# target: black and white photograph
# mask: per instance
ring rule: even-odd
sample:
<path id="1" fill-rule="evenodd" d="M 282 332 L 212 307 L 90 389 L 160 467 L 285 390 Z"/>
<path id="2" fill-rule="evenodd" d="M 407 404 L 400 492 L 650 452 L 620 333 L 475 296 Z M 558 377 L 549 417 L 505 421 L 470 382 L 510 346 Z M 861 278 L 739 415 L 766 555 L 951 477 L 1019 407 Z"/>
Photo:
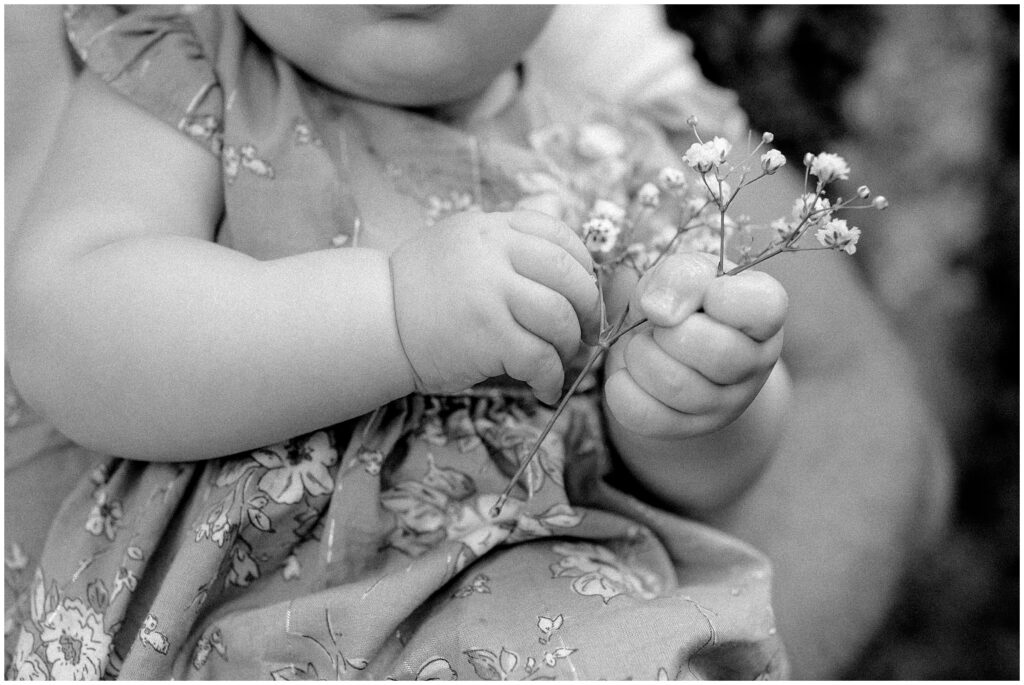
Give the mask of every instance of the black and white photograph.
<path id="1" fill-rule="evenodd" d="M 1019 4 L 714 5 L 382 4 L 4 5 L 5 678 L 11 680 L 795 680 L 1016 681 L 1020 680 L 1020 219 Z"/>

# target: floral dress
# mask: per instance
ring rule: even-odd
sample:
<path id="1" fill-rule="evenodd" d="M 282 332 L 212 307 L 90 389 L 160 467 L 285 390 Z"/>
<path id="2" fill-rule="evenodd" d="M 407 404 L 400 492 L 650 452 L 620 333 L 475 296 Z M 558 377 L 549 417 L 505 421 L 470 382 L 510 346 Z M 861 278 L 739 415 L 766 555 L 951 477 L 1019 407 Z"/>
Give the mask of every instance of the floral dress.
<path id="1" fill-rule="evenodd" d="M 571 400 L 500 514 L 491 508 L 551 414 L 523 385 L 491 383 L 454 395 L 408 395 L 366 416 L 245 453 L 197 463 L 147 463 L 111 456 L 78 483 L 57 513 L 38 564 L 18 565 L 21 594 L 8 612 L 9 678 L 97 679 L 578 679 L 758 678 L 784 676 L 787 662 L 771 616 L 769 564 L 760 553 L 718 531 L 655 508 L 634 495 L 606 440 L 595 378 Z M 531 110 L 532 132 L 520 141 L 483 126 L 471 136 L 427 117 L 326 93 L 252 37 L 230 7 L 120 10 L 88 5 L 67 11 L 68 36 L 82 61 L 119 92 L 220 158 L 226 207 L 217 242 L 261 259 L 359 244 L 360 220 L 350 181 L 359 170 L 354 147 L 370 154 L 397 189 L 421 202 L 423 230 L 453 211 L 510 209 L 523 195 L 558 192 L 571 210 L 577 198 L 570 181 L 584 172 L 609 197 L 624 193 L 640 156 L 653 152 L 651 129 L 602 108 L 561 105 L 527 78 L 515 100 Z"/>

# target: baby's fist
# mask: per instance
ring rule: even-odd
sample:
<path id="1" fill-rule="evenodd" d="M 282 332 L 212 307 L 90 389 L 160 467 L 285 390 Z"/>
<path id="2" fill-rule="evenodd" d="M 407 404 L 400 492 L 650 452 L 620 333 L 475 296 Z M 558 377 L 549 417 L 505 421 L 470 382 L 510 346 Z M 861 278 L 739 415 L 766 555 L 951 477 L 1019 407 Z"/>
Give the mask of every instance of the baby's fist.
<path id="1" fill-rule="evenodd" d="M 754 399 L 778 360 L 782 344 L 782 329 L 788 306 L 788 296 L 779 282 L 762 272 L 746 271 L 734 276 L 717 276 L 717 258 L 700 252 L 669 256 L 642 278 L 634 293 L 633 308 L 653 324 L 615 346 L 609 359 L 606 398 L 610 410 L 620 423 L 634 432 L 660 437 L 688 437 L 718 430 L 738 417 Z"/>

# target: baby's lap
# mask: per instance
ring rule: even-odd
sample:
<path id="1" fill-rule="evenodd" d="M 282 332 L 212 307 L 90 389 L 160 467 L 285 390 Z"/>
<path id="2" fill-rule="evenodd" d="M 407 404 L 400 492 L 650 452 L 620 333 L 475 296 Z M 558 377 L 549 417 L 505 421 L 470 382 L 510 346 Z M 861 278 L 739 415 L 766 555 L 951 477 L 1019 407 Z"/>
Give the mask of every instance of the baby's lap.
<path id="1" fill-rule="evenodd" d="M 778 674 L 785 665 L 773 632 L 732 620 L 744 615 L 715 602 L 744 602 L 729 588 L 665 588 L 602 545 L 571 538 L 549 538 L 492 550 L 434 593 L 431 598 L 392 631 L 378 633 L 375 655 L 368 663 L 360 650 L 370 646 L 366 635 L 380 630 L 378 616 L 392 609 L 378 604 L 387 598 L 360 603 L 353 587 L 327 588 L 276 606 L 261 607 L 249 597 L 237 610 L 224 611 L 203 634 L 215 632 L 226 659 L 211 653 L 198 670 L 188 667 L 185 676 L 209 678 L 324 677 L 368 677 L 378 679 L 642 679 L 709 677 L 753 677 L 760 674 Z M 338 665 L 318 657 L 323 651 L 314 643 L 316 622 L 339 627 L 337 649 L 346 656 L 340 672 L 327 673 Z"/>

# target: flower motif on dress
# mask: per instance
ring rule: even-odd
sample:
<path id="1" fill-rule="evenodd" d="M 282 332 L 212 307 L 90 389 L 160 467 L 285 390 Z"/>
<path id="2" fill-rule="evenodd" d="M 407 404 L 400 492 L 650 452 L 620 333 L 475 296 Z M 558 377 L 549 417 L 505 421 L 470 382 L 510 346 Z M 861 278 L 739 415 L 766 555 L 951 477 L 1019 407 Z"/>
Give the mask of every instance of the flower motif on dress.
<path id="1" fill-rule="evenodd" d="M 567 659 L 578 649 L 566 647 L 544 652 L 539 659 L 531 656 L 523 660 L 519 654 L 503 646 L 498 652 L 485 649 L 471 649 L 463 652 L 480 680 L 507 680 L 516 679 L 547 680 L 555 678 L 558 673 L 538 675 L 542 667 L 554 668 L 559 660 Z M 522 663 L 522 675 L 516 672 Z"/>
<path id="2" fill-rule="evenodd" d="M 334 486 L 334 481 L 329 469 L 337 463 L 338 455 L 327 432 L 319 431 L 308 436 L 297 438 L 251 452 L 252 458 L 269 470 L 259 478 L 258 487 L 276 502 L 292 504 L 299 502 L 306 493 L 314 496 L 330 494 Z"/>
<path id="3" fill-rule="evenodd" d="M 22 630 L 18 640 L 12 660 L 13 679 L 20 681 L 40 681 L 50 679 L 46 663 L 34 650 L 34 638 L 31 632 L 27 630 Z"/>
<path id="4" fill-rule="evenodd" d="M 551 549 L 563 558 L 550 566 L 553 578 L 570 577 L 574 579 L 572 585 L 573 590 L 582 596 L 599 596 L 606 605 L 614 597 L 624 594 L 645 599 L 651 599 L 657 596 L 659 582 L 654 574 L 630 567 L 606 547 L 589 543 L 556 543 Z"/>
<path id="5" fill-rule="evenodd" d="M 296 119 L 294 125 L 295 141 L 297 145 L 312 145 L 318 147 L 322 147 L 323 143 L 322 139 L 318 136 L 308 122 L 301 119 Z"/>
<path id="6" fill-rule="evenodd" d="M 564 617 L 561 613 L 553 618 L 545 616 L 539 616 L 537 626 L 543 635 L 538 638 L 538 642 L 543 645 L 548 643 L 551 639 L 554 633 L 561 628 L 564 622 Z"/>
<path id="7" fill-rule="evenodd" d="M 427 196 L 426 225 L 430 226 L 451 215 L 468 211 L 479 210 L 480 206 L 469 193 L 453 191 L 446 197 L 435 195 Z"/>
<path id="8" fill-rule="evenodd" d="M 275 172 L 271 164 L 265 160 L 257 157 L 258 153 L 257 148 L 251 144 L 245 144 L 238 147 L 231 145 L 224 145 L 221 154 L 223 173 L 228 184 L 232 184 L 238 177 L 240 170 L 244 169 L 256 176 L 263 178 L 271 179 L 275 178 Z"/>
<path id="9" fill-rule="evenodd" d="M 250 546 L 239 539 L 231 549 L 229 570 L 225 580 L 225 586 L 230 585 L 245 587 L 249 585 L 261 575 L 259 567 L 256 561 L 252 556 Z"/>
<path id="10" fill-rule="evenodd" d="M 485 574 L 480 573 L 475 576 L 469 584 L 455 591 L 452 595 L 453 598 L 463 598 L 471 596 L 474 594 L 491 594 L 491 590 L 489 585 L 490 577 Z"/>
<path id="11" fill-rule="evenodd" d="M 134 592 L 137 586 L 138 578 L 134 572 L 125 567 L 122 567 L 118 569 L 114 582 L 114 588 L 108 601 L 113 602 L 116 597 L 123 591 Z"/>
<path id="12" fill-rule="evenodd" d="M 164 655 L 168 654 L 169 642 L 166 635 L 156 630 L 158 623 L 158 618 L 150 612 L 143 622 L 138 635 L 140 641 L 157 652 Z"/>
<path id="13" fill-rule="evenodd" d="M 224 643 L 220 628 L 216 626 L 200 637 L 193 652 L 192 663 L 193 668 L 197 670 L 206 664 L 211 654 L 215 652 L 227 662 L 227 649 Z"/>
<path id="14" fill-rule="evenodd" d="M 533 516 L 525 512 L 519 516 L 513 535 L 508 542 L 516 542 L 527 539 L 550 536 L 565 531 L 556 531 L 557 527 L 563 529 L 578 526 L 584 517 L 583 513 L 578 512 L 566 503 L 560 503 L 552 506 L 537 516 Z"/>
<path id="15" fill-rule="evenodd" d="M 107 491 L 100 491 L 96 497 L 96 502 L 91 511 L 85 525 L 86 530 L 96 536 L 104 535 L 111 541 L 115 540 L 116 531 L 123 514 L 121 502 L 117 500 L 108 501 Z"/>
<path id="16" fill-rule="evenodd" d="M 282 570 L 282 576 L 285 581 L 297 579 L 301 577 L 301 565 L 296 554 L 290 554 L 287 558 Z"/>
<path id="17" fill-rule="evenodd" d="M 275 681 L 292 681 L 321 680 L 314 664 L 310 662 L 305 668 L 299 668 L 293 664 L 276 670 L 271 672 L 271 678 Z"/>
<path id="18" fill-rule="evenodd" d="M 372 450 L 360 448 L 357 455 L 359 462 L 363 464 L 364 469 L 366 473 L 372 476 L 379 474 L 383 465 L 385 455 L 379 450 Z"/>
<path id="19" fill-rule="evenodd" d="M 207 520 L 196 528 L 195 533 L 195 541 L 198 542 L 204 539 L 210 539 L 221 548 L 235 524 L 228 520 L 224 501 L 211 509 L 207 516 Z"/>
<path id="20" fill-rule="evenodd" d="M 40 638 L 45 650 L 45 656 L 50 665 L 50 676 L 57 680 L 73 680 L 98 679 L 103 674 L 109 655 L 112 637 L 104 631 L 103 617 L 77 598 L 65 597 L 41 624 Z"/>
<path id="21" fill-rule="evenodd" d="M 215 154 L 221 153 L 223 143 L 221 122 L 215 116 L 208 114 L 199 115 L 191 114 L 185 117 L 179 122 L 178 127 L 181 131 L 198 142 L 207 146 Z"/>
<path id="22" fill-rule="evenodd" d="M 533 444 L 540 436 L 545 416 L 529 417 L 519 411 L 508 411 L 500 415 L 500 422 L 485 434 L 485 438 L 495 457 L 499 458 L 503 464 L 514 471 L 529 452 Z M 569 418 L 563 414 L 545 439 L 540 449 L 524 475 L 527 492 L 532 495 L 541 489 L 547 477 L 559 487 L 563 487 L 563 469 L 565 462 L 565 453 L 564 436 Z"/>
<path id="23" fill-rule="evenodd" d="M 420 681 L 451 681 L 458 680 L 458 674 L 447 659 L 440 657 L 436 657 L 429 660 L 418 669 L 415 680 Z"/>
<path id="24" fill-rule="evenodd" d="M 508 507 L 497 517 L 491 516 L 490 509 L 498 495 L 477 495 L 475 485 L 471 477 L 456 469 L 436 466 L 433 455 L 428 453 L 427 473 L 419 480 L 404 480 L 380 495 L 381 505 L 395 515 L 396 524 L 388 540 L 390 546 L 412 556 L 419 556 L 447 540 L 460 543 L 460 550 L 454 561 L 454 571 L 460 570 L 485 551 L 508 538 L 514 526 L 519 507 L 519 500 L 511 500 Z"/>

